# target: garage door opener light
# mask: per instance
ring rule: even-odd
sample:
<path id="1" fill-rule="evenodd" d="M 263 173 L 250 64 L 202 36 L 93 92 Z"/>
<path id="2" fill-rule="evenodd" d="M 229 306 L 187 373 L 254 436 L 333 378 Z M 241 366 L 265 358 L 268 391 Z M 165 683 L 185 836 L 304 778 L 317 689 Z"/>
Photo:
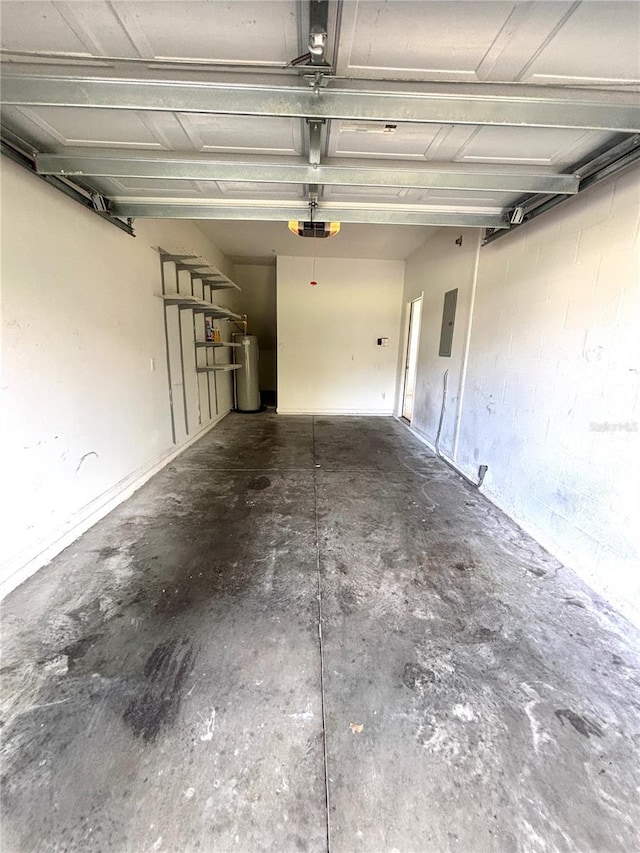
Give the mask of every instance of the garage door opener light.
<path id="1" fill-rule="evenodd" d="M 289 220 L 288 227 L 291 232 L 302 237 L 323 238 L 334 237 L 340 230 L 340 222 L 323 222 L 305 221 Z"/>

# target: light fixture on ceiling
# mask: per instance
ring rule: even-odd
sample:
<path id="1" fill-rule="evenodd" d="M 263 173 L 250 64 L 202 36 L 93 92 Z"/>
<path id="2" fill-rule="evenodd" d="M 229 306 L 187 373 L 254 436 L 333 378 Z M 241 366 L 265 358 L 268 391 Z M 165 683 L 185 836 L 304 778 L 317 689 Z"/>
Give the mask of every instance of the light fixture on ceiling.
<path id="1" fill-rule="evenodd" d="M 315 185 L 309 185 L 309 219 L 305 221 L 288 220 L 288 228 L 292 233 L 302 237 L 321 238 L 333 237 L 340 232 L 340 222 L 335 222 L 316 221 L 315 217 L 318 206 L 318 187 Z"/>
<path id="2" fill-rule="evenodd" d="M 340 232 L 340 222 L 325 222 L 289 220 L 288 227 L 292 233 L 302 237 L 323 238 L 333 237 Z"/>

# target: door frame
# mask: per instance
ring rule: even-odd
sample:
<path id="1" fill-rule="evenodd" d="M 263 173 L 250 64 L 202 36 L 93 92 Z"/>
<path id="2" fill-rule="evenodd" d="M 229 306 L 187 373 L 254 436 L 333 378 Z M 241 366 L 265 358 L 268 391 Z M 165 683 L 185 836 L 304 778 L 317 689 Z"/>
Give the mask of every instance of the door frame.
<path id="1" fill-rule="evenodd" d="M 404 344 L 402 364 L 402 371 L 401 388 L 398 403 L 397 416 L 407 423 L 411 424 L 413 417 L 410 421 L 404 415 L 404 408 L 407 380 L 409 365 L 409 351 L 411 338 L 412 316 L 415 304 L 420 303 L 419 317 L 418 341 L 417 349 L 419 352 L 420 337 L 422 330 L 422 307 L 424 292 L 406 303 L 406 314 L 404 334 Z M 417 372 L 417 363 L 416 365 L 416 374 Z"/>

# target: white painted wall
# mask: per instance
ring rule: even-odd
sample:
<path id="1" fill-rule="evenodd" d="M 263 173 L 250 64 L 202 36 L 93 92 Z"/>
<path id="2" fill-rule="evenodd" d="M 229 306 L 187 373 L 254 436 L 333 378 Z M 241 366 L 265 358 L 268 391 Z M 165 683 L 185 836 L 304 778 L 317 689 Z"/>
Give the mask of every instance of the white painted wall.
<path id="1" fill-rule="evenodd" d="M 448 455 L 452 455 L 457 422 L 457 411 L 461 393 L 460 388 L 468 328 L 473 279 L 480 236 L 478 229 L 461 229 L 443 228 L 438 231 L 415 253 L 406 262 L 404 294 L 404 316 L 408 316 L 408 303 L 423 294 L 423 304 L 419 353 L 412 426 L 435 443 L 443 401 L 444 373 L 448 370 L 445 414 L 439 448 Z M 458 296 L 451 358 L 438 355 L 445 292 L 458 288 Z M 402 385 L 400 380 L 398 386 L 399 394 L 397 412 L 400 413 Z M 461 246 L 455 243 L 462 237 Z"/>
<path id="2" fill-rule="evenodd" d="M 278 386 L 278 412 L 288 413 L 363 414 L 383 415 L 393 413 L 400 325 L 404 262 L 322 258 L 317 259 L 279 256 L 277 262 Z M 389 337 L 388 347 L 377 347 L 377 337 Z M 317 286 L 310 286 L 310 280 L 317 280 Z"/>
<path id="3" fill-rule="evenodd" d="M 450 377 L 465 374 L 458 443 L 455 447 L 457 401 L 449 400 L 442 449 L 468 477 L 476 478 L 479 464 L 489 465 L 483 492 L 629 617 L 640 621 L 640 582 L 638 541 L 640 452 L 638 437 L 640 369 L 638 295 L 640 272 L 639 214 L 640 210 L 640 177 L 637 171 L 589 191 L 507 237 L 480 249 L 468 360 L 465 365 L 462 331 L 463 314 L 459 309 L 453 359 L 438 359 L 436 337 L 429 334 L 440 322 L 440 292 L 462 281 L 469 306 L 474 274 L 474 254 L 461 255 L 455 245 L 447 246 L 448 232 L 443 232 L 407 261 L 405 300 L 411 297 L 422 280 L 426 294 L 438 290 L 430 308 L 426 302 L 419 377 L 423 395 L 423 413 L 414 425 L 430 442 L 434 441 L 444 361 L 451 361 Z"/>
<path id="4" fill-rule="evenodd" d="M 225 258 L 195 226 L 187 222 L 137 221 L 135 239 L 103 221 L 3 157 L 2 172 L 2 418 L 0 441 L 2 524 L 0 560 L 0 591 L 5 593 L 51 557 L 127 495 L 176 452 L 171 438 L 163 313 L 159 257 L 154 247 L 195 252 L 228 271 L 232 271 Z M 233 307 L 235 292 L 225 290 L 219 300 Z M 229 373 L 221 381 L 230 384 Z"/>
<path id="5" fill-rule="evenodd" d="M 261 390 L 276 391 L 276 329 L 277 325 L 276 308 L 276 265 L 254 264 L 236 264 L 234 279 L 242 289 L 240 302 L 242 313 L 246 313 L 249 318 L 248 332 L 258 337 L 259 345 L 259 381 Z"/>

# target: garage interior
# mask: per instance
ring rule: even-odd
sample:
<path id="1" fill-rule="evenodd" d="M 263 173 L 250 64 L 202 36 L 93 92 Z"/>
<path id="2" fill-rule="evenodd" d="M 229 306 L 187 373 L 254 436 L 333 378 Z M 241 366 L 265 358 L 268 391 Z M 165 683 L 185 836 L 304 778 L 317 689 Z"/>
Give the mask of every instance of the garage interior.
<path id="1" fill-rule="evenodd" d="M 640 3 L 615 0 L 528 2 L 361 0 L 179 0 L 1 0 L 2 136 L 2 544 L 2 849 L 8 851 L 527 851 L 630 851 L 640 843 L 640 605 L 639 540 Z M 241 333 L 258 337 L 260 411 L 240 411 Z"/>

